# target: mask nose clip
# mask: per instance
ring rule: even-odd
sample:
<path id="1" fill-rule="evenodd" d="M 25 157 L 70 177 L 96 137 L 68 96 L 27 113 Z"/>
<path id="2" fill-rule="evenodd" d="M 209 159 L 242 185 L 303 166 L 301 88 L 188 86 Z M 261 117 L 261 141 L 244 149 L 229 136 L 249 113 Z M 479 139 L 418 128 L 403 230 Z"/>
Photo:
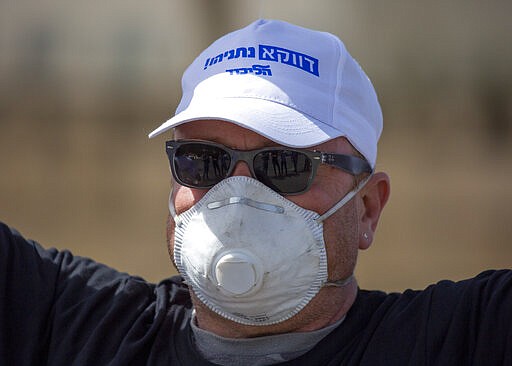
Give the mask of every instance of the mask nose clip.
<path id="1" fill-rule="evenodd" d="M 244 205 L 258 209 L 270 212 L 279 214 L 283 214 L 285 211 L 284 207 L 277 205 L 261 202 L 245 197 L 229 197 L 225 199 L 220 201 L 214 201 L 207 204 L 207 207 L 212 210 L 233 204 L 239 204 Z"/>

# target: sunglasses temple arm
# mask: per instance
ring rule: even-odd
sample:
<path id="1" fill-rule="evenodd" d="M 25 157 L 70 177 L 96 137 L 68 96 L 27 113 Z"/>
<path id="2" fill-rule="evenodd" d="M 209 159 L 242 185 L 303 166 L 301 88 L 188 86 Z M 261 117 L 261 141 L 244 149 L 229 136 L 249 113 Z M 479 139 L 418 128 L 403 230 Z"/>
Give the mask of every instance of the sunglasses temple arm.
<path id="1" fill-rule="evenodd" d="M 315 220 L 318 224 L 322 222 L 333 214 L 343 206 L 349 201 L 365 186 L 372 176 L 372 174 L 368 176 L 362 181 L 360 183 L 357 187 L 348 193 L 339 201 L 322 215 Z"/>

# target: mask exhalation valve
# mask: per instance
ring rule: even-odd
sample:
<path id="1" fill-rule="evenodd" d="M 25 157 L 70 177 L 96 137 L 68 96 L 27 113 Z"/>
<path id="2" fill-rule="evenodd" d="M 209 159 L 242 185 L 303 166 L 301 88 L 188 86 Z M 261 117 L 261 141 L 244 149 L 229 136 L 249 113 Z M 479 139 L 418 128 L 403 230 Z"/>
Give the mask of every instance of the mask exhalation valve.
<path id="1" fill-rule="evenodd" d="M 228 295 L 238 297 L 248 295 L 259 290 L 262 283 L 262 271 L 263 267 L 259 258 L 249 251 L 240 250 L 229 250 L 219 254 L 213 266 L 213 276 L 219 290 Z"/>

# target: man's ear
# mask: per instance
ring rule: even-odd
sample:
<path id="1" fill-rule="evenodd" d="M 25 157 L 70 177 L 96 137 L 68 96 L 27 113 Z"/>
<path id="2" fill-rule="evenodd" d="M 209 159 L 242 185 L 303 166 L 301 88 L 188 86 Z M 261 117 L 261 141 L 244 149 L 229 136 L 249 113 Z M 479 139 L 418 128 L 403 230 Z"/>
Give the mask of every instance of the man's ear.
<path id="1" fill-rule="evenodd" d="M 382 211 L 390 195 L 390 180 L 387 174 L 382 172 L 378 172 L 373 174 L 373 175 L 361 192 L 360 195 L 362 203 L 362 209 L 360 213 L 360 228 L 359 249 L 367 249 L 372 243 L 379 219 Z"/>

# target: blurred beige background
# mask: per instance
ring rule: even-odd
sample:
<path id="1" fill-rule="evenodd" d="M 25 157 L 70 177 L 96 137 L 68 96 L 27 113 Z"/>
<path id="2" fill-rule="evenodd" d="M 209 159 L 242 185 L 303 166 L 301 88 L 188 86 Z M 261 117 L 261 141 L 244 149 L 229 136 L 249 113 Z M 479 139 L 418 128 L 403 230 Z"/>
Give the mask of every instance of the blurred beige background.
<path id="1" fill-rule="evenodd" d="M 495 0 L 410 1 L 330 0 L 313 1 L 177 0 L 123 1 L 6 0 L 0 4 L 0 219 L 48 247 L 68 248 L 78 255 L 87 256 L 155 282 L 174 273 L 167 256 L 165 237 L 169 175 L 162 137 L 150 142 L 145 135 L 172 114 L 180 98 L 180 75 L 191 60 L 215 38 L 261 17 L 277 18 L 338 34 L 366 70 L 377 89 L 385 115 L 385 128 L 380 145 L 378 168 L 391 174 L 393 195 L 385 211 L 373 246 L 361 255 L 357 274 L 362 287 L 393 291 L 408 288 L 422 288 L 441 279 L 463 279 L 489 268 L 511 267 L 512 261 L 512 143 L 512 2 Z"/>

